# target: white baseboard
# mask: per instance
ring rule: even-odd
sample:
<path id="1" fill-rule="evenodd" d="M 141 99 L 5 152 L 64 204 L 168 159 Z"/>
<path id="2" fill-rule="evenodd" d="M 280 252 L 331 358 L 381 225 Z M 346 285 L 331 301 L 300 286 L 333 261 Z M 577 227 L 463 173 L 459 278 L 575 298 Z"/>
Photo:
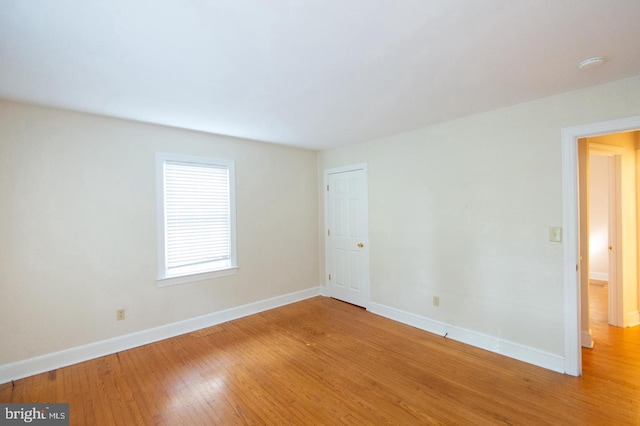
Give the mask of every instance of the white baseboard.
<path id="1" fill-rule="evenodd" d="M 8 364 L 0 365 L 0 384 L 96 358 L 173 337 L 257 313 L 321 295 L 321 287 L 314 287 L 232 308 L 150 329 L 145 330 L 52 353 Z"/>
<path id="2" fill-rule="evenodd" d="M 498 338 L 444 323 L 394 308 L 371 302 L 368 310 L 374 313 L 405 324 L 442 336 L 446 333 L 448 338 L 483 349 L 551 370 L 565 374 L 565 362 L 564 357 Z"/>
<path id="3" fill-rule="evenodd" d="M 589 272 L 589 279 L 593 280 L 606 281 L 608 282 L 609 278 L 608 273 L 606 272 Z"/>
<path id="4" fill-rule="evenodd" d="M 626 327 L 632 327 L 640 325 L 640 313 L 639 311 L 635 311 L 625 315 L 624 323 Z"/>
<path id="5" fill-rule="evenodd" d="M 590 328 L 589 330 L 584 331 L 586 330 L 581 331 L 581 343 L 582 347 L 585 347 L 591 349 L 594 347 L 594 343 L 595 343 L 592 337 L 592 333 Z"/>

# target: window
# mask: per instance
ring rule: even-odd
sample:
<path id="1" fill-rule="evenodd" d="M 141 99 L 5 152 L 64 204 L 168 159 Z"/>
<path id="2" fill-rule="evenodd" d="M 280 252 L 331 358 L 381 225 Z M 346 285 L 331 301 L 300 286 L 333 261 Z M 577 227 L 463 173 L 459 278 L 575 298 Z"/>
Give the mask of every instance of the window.
<path id="1" fill-rule="evenodd" d="M 236 267 L 234 172 L 234 161 L 201 158 L 168 154 L 157 154 L 158 216 L 158 285 L 163 286 L 235 274 Z"/>

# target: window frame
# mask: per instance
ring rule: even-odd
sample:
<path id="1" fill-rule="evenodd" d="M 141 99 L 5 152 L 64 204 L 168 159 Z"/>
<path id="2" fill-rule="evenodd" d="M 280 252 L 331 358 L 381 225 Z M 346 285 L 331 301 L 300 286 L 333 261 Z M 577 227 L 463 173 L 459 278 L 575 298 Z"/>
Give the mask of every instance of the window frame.
<path id="1" fill-rule="evenodd" d="M 168 153 L 156 153 L 156 206 L 157 216 L 156 220 L 157 236 L 157 271 L 156 282 L 159 287 L 175 285 L 233 275 L 237 273 L 236 214 L 235 189 L 235 162 L 231 160 L 219 159 Z M 166 265 L 166 240 L 165 217 L 165 186 L 164 165 L 166 161 L 185 163 L 191 163 L 195 165 L 222 167 L 228 168 L 229 174 L 229 212 L 230 228 L 229 265 L 222 268 L 181 274 L 169 274 Z"/>

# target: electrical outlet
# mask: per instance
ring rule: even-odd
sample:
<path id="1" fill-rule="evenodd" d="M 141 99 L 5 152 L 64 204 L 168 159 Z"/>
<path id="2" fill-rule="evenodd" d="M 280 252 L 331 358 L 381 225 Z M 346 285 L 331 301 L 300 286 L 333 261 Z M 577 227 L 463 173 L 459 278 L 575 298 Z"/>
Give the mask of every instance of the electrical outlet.
<path id="1" fill-rule="evenodd" d="M 116 320 L 118 321 L 125 320 L 125 309 L 118 309 L 116 312 Z"/>
<path id="2" fill-rule="evenodd" d="M 440 301 L 439 296 L 433 296 L 433 306 L 438 307 L 439 307 L 440 303 Z"/>
<path id="3" fill-rule="evenodd" d="M 562 228 L 560 227 L 550 227 L 549 230 L 549 241 L 554 242 L 562 242 Z"/>

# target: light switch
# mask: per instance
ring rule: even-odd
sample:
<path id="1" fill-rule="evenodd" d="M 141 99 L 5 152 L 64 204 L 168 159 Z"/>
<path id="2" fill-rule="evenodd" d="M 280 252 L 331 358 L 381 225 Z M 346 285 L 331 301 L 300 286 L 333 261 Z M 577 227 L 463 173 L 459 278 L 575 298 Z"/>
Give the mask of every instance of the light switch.
<path id="1" fill-rule="evenodd" d="M 562 240 L 562 228 L 560 227 L 550 227 L 549 230 L 549 241 L 554 242 L 561 242 Z"/>

